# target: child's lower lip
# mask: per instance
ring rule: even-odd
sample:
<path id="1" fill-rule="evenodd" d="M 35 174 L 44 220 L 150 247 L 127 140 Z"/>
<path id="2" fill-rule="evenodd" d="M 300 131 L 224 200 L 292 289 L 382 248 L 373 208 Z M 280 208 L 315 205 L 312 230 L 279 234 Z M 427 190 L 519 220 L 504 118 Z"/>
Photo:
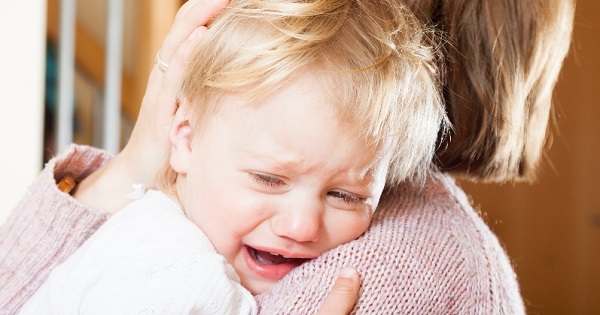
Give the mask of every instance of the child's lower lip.
<path id="1" fill-rule="evenodd" d="M 299 260 L 295 262 L 284 263 L 278 264 L 263 264 L 257 261 L 249 251 L 255 250 L 248 247 L 249 246 L 244 246 L 243 255 L 247 265 L 251 271 L 255 272 L 260 276 L 268 279 L 279 280 L 283 278 L 286 275 L 293 269 L 301 264 L 304 260 Z"/>

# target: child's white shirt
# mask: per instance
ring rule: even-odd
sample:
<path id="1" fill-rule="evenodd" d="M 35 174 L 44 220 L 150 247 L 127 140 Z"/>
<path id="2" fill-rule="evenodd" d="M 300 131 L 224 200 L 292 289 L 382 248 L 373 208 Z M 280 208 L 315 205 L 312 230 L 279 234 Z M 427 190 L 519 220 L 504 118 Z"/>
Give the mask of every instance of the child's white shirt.
<path id="1" fill-rule="evenodd" d="M 49 277 L 36 293 L 29 299 L 21 310 L 19 314 L 257 314 L 257 307 L 254 298 L 240 283 L 233 267 L 216 251 L 207 237 L 197 226 L 187 219 L 179 206 L 162 192 L 150 190 L 142 198 L 135 201 L 114 215 L 71 256 L 52 271 Z"/>

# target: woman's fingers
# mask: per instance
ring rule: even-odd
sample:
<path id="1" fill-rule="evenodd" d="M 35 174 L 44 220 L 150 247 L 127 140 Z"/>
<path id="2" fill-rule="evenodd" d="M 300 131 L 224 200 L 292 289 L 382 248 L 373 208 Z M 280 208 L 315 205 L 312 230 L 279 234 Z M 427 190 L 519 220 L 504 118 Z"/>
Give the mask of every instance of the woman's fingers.
<path id="1" fill-rule="evenodd" d="M 161 122 L 166 119 L 170 119 L 170 115 L 176 110 L 176 94 L 184 72 L 183 65 L 190 59 L 192 52 L 203 32 L 207 30 L 206 25 L 216 14 L 226 6 L 229 0 L 189 0 L 181 7 L 176 16 L 175 20 L 171 29 L 163 42 L 160 52 L 160 59 L 169 66 L 163 77 L 162 72 L 155 66 L 148 83 L 147 94 L 149 97 L 149 106 L 141 106 L 144 111 L 144 107 L 157 114 L 153 116 L 158 120 L 158 125 L 162 126 Z"/>
<path id="2" fill-rule="evenodd" d="M 205 28 L 212 18 L 228 4 L 229 0 L 189 0 L 179 9 L 174 22 L 167 36 L 163 42 L 161 49 L 161 57 L 166 63 L 170 64 L 173 56 L 179 45 L 188 39 L 193 32 L 199 27 Z"/>
<path id="3" fill-rule="evenodd" d="M 181 81 L 185 72 L 187 63 L 191 58 L 194 50 L 206 29 L 203 27 L 198 27 L 190 35 L 186 41 L 179 45 L 172 58 L 169 68 L 165 73 L 161 85 L 158 100 L 159 107 L 155 110 L 163 112 L 159 113 L 158 117 L 167 117 L 173 115 L 176 109 L 177 94 L 181 85 Z"/>
<path id="4" fill-rule="evenodd" d="M 358 295 L 360 284 L 360 278 L 358 272 L 353 268 L 347 267 L 342 269 L 335 282 L 331 291 L 318 312 L 318 315 L 336 315 L 349 314 L 355 303 Z"/>
<path id="5" fill-rule="evenodd" d="M 163 136 L 158 137 L 158 143 L 162 143 L 168 133 L 162 134 L 170 125 L 171 118 L 177 107 L 177 94 L 185 69 L 185 63 L 189 60 L 203 33 L 207 30 L 206 25 L 228 2 L 228 0 L 190 0 L 185 3 L 178 12 L 171 30 L 163 42 L 159 57 L 170 67 L 163 73 L 155 67 L 150 76 L 146 96 L 147 100 L 140 110 L 149 113 L 148 117 L 153 117 L 151 126 L 155 126 L 154 130 L 159 130 Z"/>

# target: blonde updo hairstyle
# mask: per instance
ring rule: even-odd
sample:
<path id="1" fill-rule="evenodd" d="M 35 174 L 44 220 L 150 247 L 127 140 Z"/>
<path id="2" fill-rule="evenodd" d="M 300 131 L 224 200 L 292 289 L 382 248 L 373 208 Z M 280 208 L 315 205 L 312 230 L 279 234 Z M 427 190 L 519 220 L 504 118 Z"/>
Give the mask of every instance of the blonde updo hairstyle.
<path id="1" fill-rule="evenodd" d="M 333 0 L 233 0 L 210 25 L 190 62 L 183 80 L 181 95 L 189 106 L 191 125 L 197 133 L 211 116 L 218 112 L 219 97 L 228 93 L 235 93 L 256 101 L 275 92 L 306 71 L 315 74 L 336 104 L 341 121 L 348 122 L 378 150 L 392 157 L 387 184 L 394 185 L 408 179 L 420 183 L 431 169 L 438 136 L 449 127 L 440 93 L 436 63 L 437 54 L 432 44 L 436 33 L 425 27 L 401 1 Z M 172 170 L 167 170 L 161 175 L 163 188 L 172 186 L 176 177 Z"/>

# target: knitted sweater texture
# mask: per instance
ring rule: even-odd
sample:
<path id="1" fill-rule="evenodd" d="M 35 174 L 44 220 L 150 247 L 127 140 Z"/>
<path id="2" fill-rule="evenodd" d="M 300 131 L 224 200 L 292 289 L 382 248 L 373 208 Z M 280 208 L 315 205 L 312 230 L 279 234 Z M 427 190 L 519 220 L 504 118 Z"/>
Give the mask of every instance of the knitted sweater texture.
<path id="1" fill-rule="evenodd" d="M 260 314 L 315 314 L 326 296 L 339 270 L 345 266 L 353 266 L 358 269 L 362 280 L 360 295 L 352 313 L 361 314 L 524 314 L 524 309 L 516 278 L 506 254 L 495 236 L 471 206 L 465 194 L 449 176 L 435 173 L 421 189 L 406 185 L 385 193 L 370 228 L 359 239 L 340 246 L 295 269 L 269 291 L 256 297 Z M 111 158 L 101 151 L 85 146 L 72 146 L 65 154 L 52 160 L 45 168 L 0 231 L 0 314 L 13 314 L 40 286 L 54 267 L 62 262 L 102 225 L 107 218 L 57 190 L 55 180 L 68 173 L 80 180 Z"/>

